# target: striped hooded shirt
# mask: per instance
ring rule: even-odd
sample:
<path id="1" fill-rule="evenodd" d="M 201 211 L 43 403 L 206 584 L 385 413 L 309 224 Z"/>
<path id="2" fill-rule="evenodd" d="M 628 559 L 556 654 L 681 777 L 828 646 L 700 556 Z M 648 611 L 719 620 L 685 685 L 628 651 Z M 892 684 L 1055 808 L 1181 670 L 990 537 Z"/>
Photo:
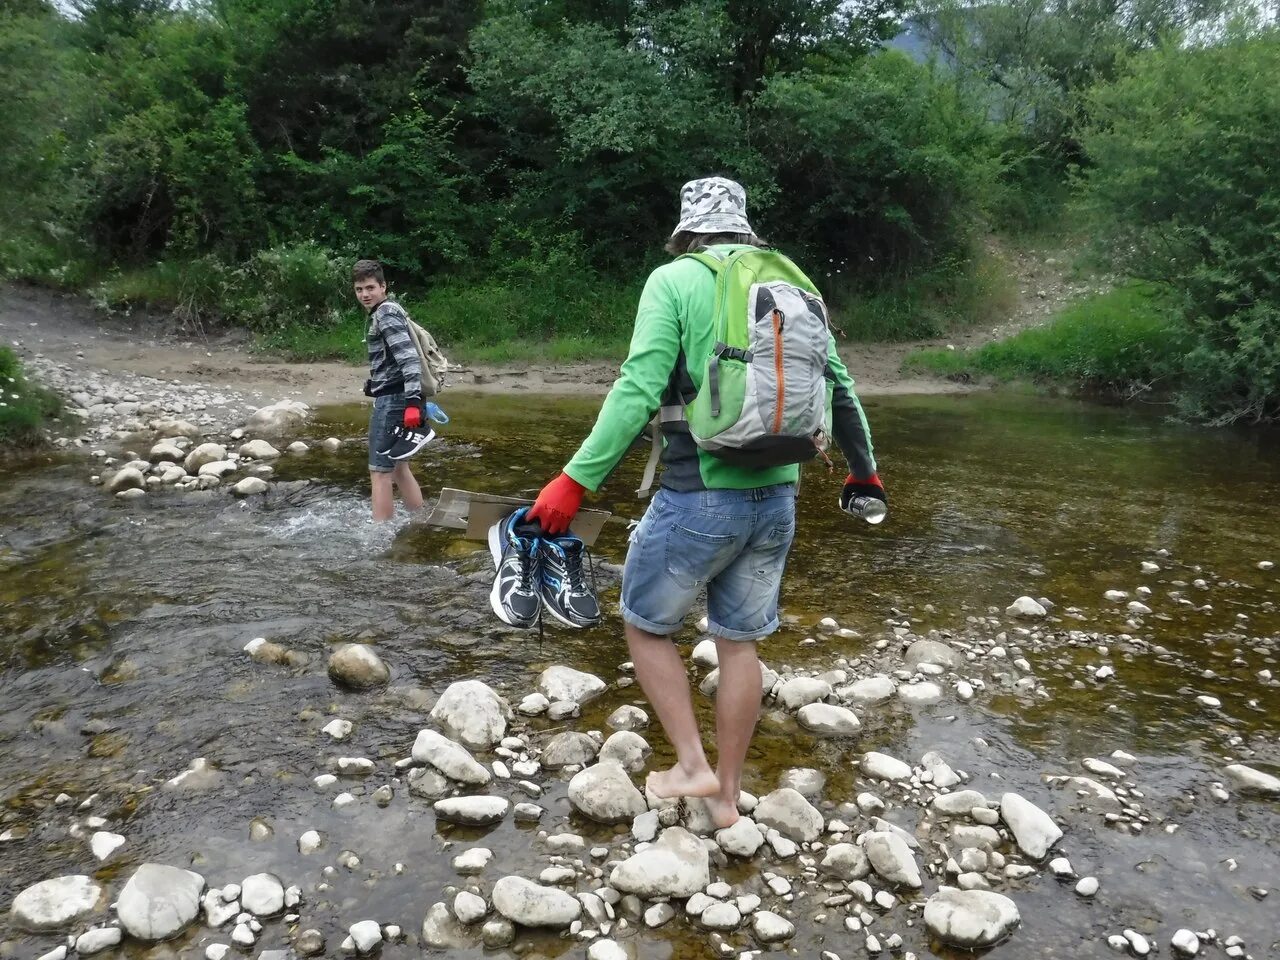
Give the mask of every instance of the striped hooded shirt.
<path id="1" fill-rule="evenodd" d="M 421 361 L 409 331 L 409 317 L 400 305 L 391 300 L 385 300 L 370 313 L 366 338 L 370 370 L 365 392 L 370 396 L 403 393 L 408 396 L 421 397 L 423 392 Z"/>

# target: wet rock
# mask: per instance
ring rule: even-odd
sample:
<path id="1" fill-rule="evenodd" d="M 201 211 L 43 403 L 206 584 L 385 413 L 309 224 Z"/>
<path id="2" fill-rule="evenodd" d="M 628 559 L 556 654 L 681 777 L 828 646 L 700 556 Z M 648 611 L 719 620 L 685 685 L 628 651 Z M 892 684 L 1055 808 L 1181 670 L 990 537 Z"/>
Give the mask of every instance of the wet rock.
<path id="1" fill-rule="evenodd" d="M 353 724 L 349 721 L 344 719 L 336 718 L 322 728 L 322 732 L 326 734 L 336 741 L 344 741 L 349 737 L 353 729 Z"/>
<path id="2" fill-rule="evenodd" d="M 158 442 L 152 446 L 149 452 L 148 459 L 153 463 L 170 462 L 175 464 L 185 459 L 184 449 L 172 441 L 167 439 Z"/>
<path id="3" fill-rule="evenodd" d="M 1182 928 L 1175 932 L 1170 941 L 1171 945 L 1176 953 L 1186 956 L 1195 956 L 1200 950 L 1200 941 L 1194 932 L 1186 928 Z"/>
<path id="4" fill-rule="evenodd" d="M 864 774 L 876 780 L 896 781 L 909 779 L 912 772 L 910 766 L 902 761 L 888 755 L 874 751 L 864 754 L 860 762 L 860 768 Z"/>
<path id="5" fill-rule="evenodd" d="M 934 797 L 931 803 L 931 808 L 936 812 L 942 815 L 951 817 L 968 816 L 974 807 L 985 807 L 987 802 L 983 794 L 975 790 L 963 790 L 948 794 L 940 794 Z"/>
<path id="6" fill-rule="evenodd" d="M 577 919 L 582 909 L 580 902 L 569 893 L 552 887 L 545 887 L 518 876 L 506 876 L 497 881 L 492 892 L 493 908 L 508 920 L 526 927 L 547 927 L 560 929 L 566 927 Z"/>
<path id="7" fill-rule="evenodd" d="M 840 699 L 856 703 L 876 703 L 892 698 L 896 691 L 897 685 L 891 678 L 883 676 L 876 676 L 862 679 L 840 688 L 835 692 Z"/>
<path id="8" fill-rule="evenodd" d="M 1046 608 L 1029 596 L 1022 596 L 1015 600 L 1005 611 L 1005 615 L 1029 619 L 1044 618 L 1047 614 Z"/>
<path id="9" fill-rule="evenodd" d="M 919 889 L 922 885 L 919 869 L 910 848 L 902 838 L 896 834 L 875 832 L 864 836 L 863 846 L 871 866 L 878 876 L 894 886 Z"/>
<path id="10" fill-rule="evenodd" d="M 499 743 L 506 734 L 507 722 L 513 715 L 509 704 L 485 683 L 474 680 L 454 682 L 443 693 L 430 714 L 431 718 L 440 724 L 446 734 L 472 749 L 488 749 Z"/>
<path id="11" fill-rule="evenodd" d="M 742 916 L 735 903 L 723 902 L 712 902 L 699 916 L 700 927 L 710 930 L 723 931 L 735 930 L 742 922 Z"/>
<path id="12" fill-rule="evenodd" d="M 266 460 L 278 458 L 281 453 L 268 442 L 260 439 L 255 439 L 242 444 L 237 451 L 243 457 L 258 460 Z"/>
<path id="13" fill-rule="evenodd" d="M 98 831 L 93 834 L 90 841 L 90 848 L 96 859 L 102 861 L 108 858 L 113 852 L 126 843 L 126 838 L 119 834 L 103 831 Z"/>
<path id="14" fill-rule="evenodd" d="M 600 748 L 596 741 L 587 735 L 573 731 L 559 733 L 549 741 L 542 754 L 542 764 L 549 768 L 558 768 L 571 765 L 585 765 L 594 760 Z"/>
<path id="15" fill-rule="evenodd" d="M 648 714 L 642 709 L 633 705 L 624 705 L 615 710 L 605 722 L 612 729 L 619 731 L 634 731 L 647 728 L 650 721 Z"/>
<path id="16" fill-rule="evenodd" d="M 792 789 L 811 802 L 820 799 L 826 784 L 826 776 L 819 770 L 812 768 L 792 768 L 784 772 L 780 779 L 779 787 Z"/>
<path id="17" fill-rule="evenodd" d="M 634 894 L 646 899 L 661 897 L 687 898 L 704 889 L 709 884 L 709 856 L 706 847 L 692 834 L 680 827 L 666 829 L 653 845 L 633 855 L 614 868 L 609 878 L 610 886 L 624 893 Z"/>
<path id="18" fill-rule="evenodd" d="M 123 931 L 118 927 L 103 927 L 89 930 L 79 936 L 75 942 L 76 953 L 80 956 L 89 956 L 117 946 L 122 942 Z"/>
<path id="19" fill-rule="evenodd" d="M 308 445 L 304 442 L 300 441 L 294 441 L 289 444 L 286 449 L 288 453 L 296 455 L 308 453 L 309 449 Z"/>
<path id="20" fill-rule="evenodd" d="M 1085 898 L 1092 898 L 1098 892 L 1099 886 L 1099 881 L 1094 877 L 1084 877 L 1077 882 L 1074 889 L 1077 894 Z"/>
<path id="21" fill-rule="evenodd" d="M 1140 957 L 1144 957 L 1149 955 L 1151 951 L 1150 943 L 1144 936 L 1131 929 L 1127 929 L 1123 931 L 1123 935 L 1134 955 Z"/>
<path id="22" fill-rule="evenodd" d="M 455 898 L 453 906 L 453 913 L 460 923 L 469 926 L 479 922 L 488 912 L 488 905 L 482 897 L 465 890 L 459 892 Z"/>
<path id="23" fill-rule="evenodd" d="M 325 939 L 321 931 L 312 928 L 303 931 L 298 937 L 295 943 L 295 947 L 298 953 L 303 956 L 313 956 L 323 953 L 325 946 Z"/>
<path id="24" fill-rule="evenodd" d="M 550 702 L 545 696 L 540 693 L 533 693 L 523 698 L 520 703 L 516 708 L 519 713 L 525 716 L 538 716 L 546 712 L 550 706 Z"/>
<path id="25" fill-rule="evenodd" d="M 829 683 L 820 679 L 811 677 L 795 677 L 784 682 L 778 693 L 777 699 L 786 709 L 794 711 L 806 705 L 819 702 L 832 695 L 832 689 Z"/>
<path id="26" fill-rule="evenodd" d="M 237 497 L 248 497 L 262 494 L 268 492 L 269 486 L 266 481 L 258 477 L 246 477 L 236 483 L 232 488 L 231 493 Z"/>
<path id="27" fill-rule="evenodd" d="M 121 892 L 116 905 L 119 920 L 126 932 L 136 939 L 152 941 L 166 940 L 178 934 L 198 916 L 200 905 L 200 896 L 204 887 L 204 878 L 197 873 L 168 865 L 149 863 L 138 868 Z"/>
<path id="28" fill-rule="evenodd" d="M 196 474 L 206 465 L 213 463 L 226 461 L 227 455 L 225 447 L 216 443 L 204 443 L 195 447 L 186 455 L 182 465 L 188 474 Z"/>
<path id="29" fill-rule="evenodd" d="M 481 929 L 481 939 L 484 946 L 490 949 L 500 949 L 511 945 L 515 941 L 516 932 L 514 924 L 504 918 L 495 918 L 485 922 Z"/>
<path id="30" fill-rule="evenodd" d="M 412 751 L 412 758 L 415 763 L 428 764 L 450 779 L 469 786 L 485 786 L 493 779 L 491 773 L 482 765 L 461 745 L 432 730 L 421 730 L 417 736 Z"/>
<path id="31" fill-rule="evenodd" d="M 538 690 L 551 701 L 572 701 L 582 705 L 602 693 L 608 687 L 603 680 L 591 674 L 561 665 L 556 665 L 546 668 L 539 677 Z"/>
<path id="32" fill-rule="evenodd" d="M 855 734 L 861 730 L 861 723 L 853 711 L 844 707 L 821 703 L 811 703 L 800 708 L 796 717 L 801 726 L 817 734 L 829 736 L 843 736 Z"/>
<path id="33" fill-rule="evenodd" d="M 866 877 L 871 869 L 866 852 L 860 847 L 851 843 L 837 843 L 826 848 L 823 858 L 818 867 L 820 873 L 846 882 Z"/>
<path id="34" fill-rule="evenodd" d="M 754 822 L 765 828 L 775 830 L 782 836 L 797 842 L 811 842 L 821 836 L 824 825 L 822 814 L 797 791 L 791 788 L 784 787 L 769 794 L 760 800 L 753 813 Z"/>
<path id="35" fill-rule="evenodd" d="M 305 426 L 310 409 L 307 404 L 294 400 L 284 400 L 258 409 L 245 421 L 244 428 L 246 433 L 258 436 L 275 438 L 298 432 Z"/>
<path id="36" fill-rule="evenodd" d="M 349 928 L 348 933 L 355 946 L 357 952 L 361 955 L 368 955 L 378 948 L 383 941 L 381 926 L 374 920 L 363 920 L 354 924 Z"/>
<path id="37" fill-rule="evenodd" d="M 922 756 L 921 765 L 925 770 L 927 780 L 932 783 L 935 788 L 944 789 L 953 787 L 961 783 L 961 778 L 946 762 L 940 753 L 936 751 L 929 751 Z"/>
<path id="38" fill-rule="evenodd" d="M 269 873 L 259 873 L 246 878 L 241 885 L 240 901 L 244 910 L 260 917 L 271 917 L 283 912 L 285 893 L 284 886 L 277 877 Z"/>
<path id="39" fill-rule="evenodd" d="M 903 702 L 913 706 L 922 706 L 935 704 L 943 700 L 943 690 L 938 684 L 931 681 L 924 681 L 914 684 L 903 684 L 897 688 L 897 695 Z"/>
<path id="40" fill-rule="evenodd" d="M 362 644 L 351 644 L 340 646 L 330 657 L 328 667 L 329 676 L 336 682 L 356 690 L 365 690 L 387 683 L 390 678 L 389 668 L 371 648 Z"/>
<path id="41" fill-rule="evenodd" d="M 334 437 L 329 437 L 322 441 L 321 445 L 325 452 L 332 453 L 336 453 L 340 451 L 342 447 L 342 443 L 341 439 Z"/>
<path id="42" fill-rule="evenodd" d="M 18 927 L 35 932 L 52 931 L 64 928 L 94 911 L 102 895 L 102 888 L 86 875 L 68 875 L 39 882 L 22 890 L 14 899 L 11 908 L 12 919 Z"/>
<path id="43" fill-rule="evenodd" d="M 1041 860 L 1063 835 L 1061 830 L 1047 813 L 1016 793 L 1009 792 L 1003 795 L 1000 805 L 1001 816 L 1012 832 L 1019 847 L 1025 855 L 1035 860 Z"/>
<path id="44" fill-rule="evenodd" d="M 598 757 L 600 763 L 615 762 L 631 773 L 637 773 L 644 769 L 647 760 L 653 751 L 645 739 L 632 731 L 620 731 L 609 737 L 601 748 Z"/>
<path id="45" fill-rule="evenodd" d="M 471 947 L 473 942 L 471 937 L 450 911 L 444 903 L 435 903 L 428 909 L 422 925 L 422 939 L 424 944 L 430 948 L 450 950 L 461 950 Z"/>
<path id="46" fill-rule="evenodd" d="M 1124 778 L 1124 771 L 1113 765 L 1104 761 L 1094 758 L 1087 758 L 1082 761 L 1082 766 L 1091 773 L 1111 779 L 1120 780 Z"/>
<path id="47" fill-rule="evenodd" d="M 1139 601 L 1130 601 L 1127 606 L 1128 611 L 1134 615 L 1140 616 L 1147 615 L 1152 613 L 1152 609 Z"/>
<path id="48" fill-rule="evenodd" d="M 597 822 L 608 824 L 629 822 L 647 810 L 644 797 L 635 787 L 624 768 L 617 762 L 603 760 L 597 764 L 582 770 L 571 779 L 568 788 L 569 800 L 577 810 Z"/>
<path id="49" fill-rule="evenodd" d="M 146 485 L 145 477 L 140 470 L 130 467 L 126 467 L 117 471 L 103 484 L 106 492 L 114 494 L 134 489 L 144 489 Z"/>
<path id="50" fill-rule="evenodd" d="M 715 835 L 716 841 L 725 852 L 741 858 L 751 858 L 765 842 L 764 835 L 752 818 L 742 816 L 732 826 L 718 830 Z"/>
<path id="51" fill-rule="evenodd" d="M 61 945 L 52 950 L 40 955 L 36 960 L 66 960 L 68 953 L 68 947 L 65 945 Z"/>
<path id="52" fill-rule="evenodd" d="M 505 798 L 485 796 L 468 796 L 443 799 L 433 803 L 433 810 L 439 819 L 454 823 L 473 826 L 483 826 L 499 822 L 505 817 L 510 807 L 509 803 Z"/>
<path id="53" fill-rule="evenodd" d="M 964 657 L 960 652 L 946 644 L 938 641 L 927 639 L 922 639 L 914 642 L 905 650 L 904 658 L 909 669 L 915 670 L 921 663 L 930 663 L 955 670 L 964 664 Z"/>
<path id="54" fill-rule="evenodd" d="M 1280 796 L 1280 778 L 1276 777 L 1243 764 L 1236 764 L 1228 765 L 1224 771 L 1238 789 L 1243 792 L 1260 794 L 1270 796 Z"/>
<path id="55" fill-rule="evenodd" d="M 1001 841 L 1000 835 L 993 827 L 985 825 L 956 824 L 952 829 L 950 841 L 958 849 L 978 848 L 992 850 L 998 847 Z"/>
<path id="56" fill-rule="evenodd" d="M 241 910 L 238 900 L 238 891 L 235 896 L 227 897 L 224 891 L 216 890 L 210 890 L 204 894 L 201 904 L 205 917 L 205 924 L 214 929 L 219 928 L 240 914 Z"/>
<path id="57" fill-rule="evenodd" d="M 791 939 L 795 933 L 795 927 L 788 919 L 770 911 L 759 911 L 752 915 L 752 933 L 761 944 L 769 944 L 776 943 Z"/>
<path id="58" fill-rule="evenodd" d="M 692 662 L 703 668 L 714 669 L 718 667 L 718 653 L 715 640 L 710 638 L 701 640 L 695 647 L 691 655 Z"/>
<path id="59" fill-rule="evenodd" d="M 924 920 L 929 932 L 945 943 L 969 949 L 985 948 L 1005 940 L 1021 920 L 1016 905 L 1009 898 L 995 892 L 976 890 L 964 891 L 944 886 L 925 903 Z"/>

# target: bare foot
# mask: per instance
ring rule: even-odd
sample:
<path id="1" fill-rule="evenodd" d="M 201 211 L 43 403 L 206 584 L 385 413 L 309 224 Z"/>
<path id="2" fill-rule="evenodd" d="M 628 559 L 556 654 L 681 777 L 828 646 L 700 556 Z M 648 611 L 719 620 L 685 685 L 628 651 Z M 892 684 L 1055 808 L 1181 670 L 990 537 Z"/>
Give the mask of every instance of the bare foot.
<path id="1" fill-rule="evenodd" d="M 740 817 L 736 802 L 727 800 L 719 796 L 710 796 L 702 798 L 717 829 L 722 829 L 732 826 Z"/>
<path id="2" fill-rule="evenodd" d="M 669 770 L 651 773 L 645 783 L 655 796 L 664 799 L 672 799 L 682 797 L 709 797 L 717 793 L 720 789 L 717 777 L 709 766 L 689 773 L 678 764 Z"/>

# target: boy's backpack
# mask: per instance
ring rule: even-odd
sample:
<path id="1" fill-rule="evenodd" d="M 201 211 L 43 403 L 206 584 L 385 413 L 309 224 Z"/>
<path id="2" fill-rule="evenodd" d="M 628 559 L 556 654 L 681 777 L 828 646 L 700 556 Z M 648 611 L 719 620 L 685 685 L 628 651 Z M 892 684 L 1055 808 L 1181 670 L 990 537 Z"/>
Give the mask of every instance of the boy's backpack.
<path id="1" fill-rule="evenodd" d="M 447 385 L 445 376 L 449 367 L 448 361 L 440 350 L 433 337 L 427 330 L 409 318 L 408 323 L 409 332 L 419 356 L 422 368 L 422 378 L 424 397 L 437 395 Z"/>
<path id="2" fill-rule="evenodd" d="M 704 365 L 701 388 L 683 408 L 663 408 L 654 424 L 654 450 L 640 492 L 644 495 L 651 486 L 662 444 L 660 421 L 685 420 L 697 446 L 720 459 L 744 468 L 759 469 L 804 462 L 825 451 L 829 438 L 831 386 L 825 376 L 828 361 L 829 323 L 825 304 L 813 284 L 787 257 L 775 251 L 752 248 L 726 253 L 706 251 L 683 255 L 706 265 L 716 276 L 715 313 L 716 339 L 710 356 L 686 358 L 689 364 Z"/>

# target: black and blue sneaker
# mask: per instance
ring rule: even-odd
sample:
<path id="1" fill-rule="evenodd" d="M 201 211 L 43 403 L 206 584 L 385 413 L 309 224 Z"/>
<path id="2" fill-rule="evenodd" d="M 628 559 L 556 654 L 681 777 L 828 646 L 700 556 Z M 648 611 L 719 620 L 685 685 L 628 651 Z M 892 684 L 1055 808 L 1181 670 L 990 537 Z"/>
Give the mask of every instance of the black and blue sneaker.
<path id="1" fill-rule="evenodd" d="M 531 628 L 539 622 L 541 605 L 540 586 L 540 562 L 539 539 L 522 528 L 527 508 L 522 508 L 493 524 L 488 533 L 488 543 L 497 568 L 490 596 L 491 606 L 497 616 L 506 624 L 522 628 Z"/>
<path id="2" fill-rule="evenodd" d="M 594 589 L 588 585 L 584 572 L 584 562 L 588 557 L 585 544 L 577 536 L 565 535 L 560 537 L 539 539 L 538 546 L 542 606 L 557 620 L 570 627 L 583 628 L 597 624 L 601 618 L 598 601 Z"/>

